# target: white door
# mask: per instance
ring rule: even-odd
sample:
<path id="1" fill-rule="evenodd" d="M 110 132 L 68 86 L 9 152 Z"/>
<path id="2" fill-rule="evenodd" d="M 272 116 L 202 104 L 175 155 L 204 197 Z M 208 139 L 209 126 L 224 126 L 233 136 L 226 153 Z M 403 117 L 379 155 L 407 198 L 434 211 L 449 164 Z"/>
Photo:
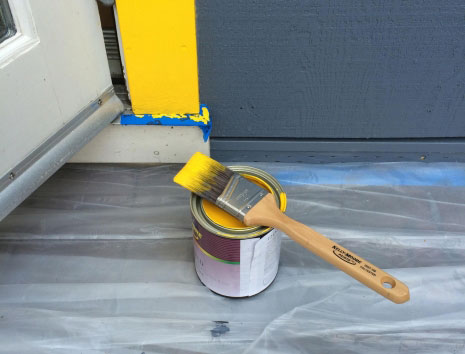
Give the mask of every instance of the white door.
<path id="1" fill-rule="evenodd" d="M 0 0 L 0 220 L 12 210 L 123 110 L 122 104 L 114 94 L 107 60 L 96 0 Z"/>

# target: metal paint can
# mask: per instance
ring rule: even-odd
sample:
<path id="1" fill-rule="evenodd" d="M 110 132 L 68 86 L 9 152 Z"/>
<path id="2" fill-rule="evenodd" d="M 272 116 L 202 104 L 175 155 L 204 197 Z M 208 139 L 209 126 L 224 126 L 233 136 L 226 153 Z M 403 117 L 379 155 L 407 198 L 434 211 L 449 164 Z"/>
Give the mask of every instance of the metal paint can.
<path id="1" fill-rule="evenodd" d="M 267 288 L 274 280 L 278 270 L 282 232 L 272 228 L 260 226 L 248 227 L 219 208 L 192 193 L 190 203 L 193 222 L 193 240 L 194 246 L 195 268 L 201 282 L 215 293 L 230 297 L 245 297 L 257 294 Z M 247 166 L 230 166 L 229 168 L 266 189 L 274 195 L 277 203 L 283 212 L 286 208 L 286 196 L 279 182 L 269 174 L 259 169 Z"/>

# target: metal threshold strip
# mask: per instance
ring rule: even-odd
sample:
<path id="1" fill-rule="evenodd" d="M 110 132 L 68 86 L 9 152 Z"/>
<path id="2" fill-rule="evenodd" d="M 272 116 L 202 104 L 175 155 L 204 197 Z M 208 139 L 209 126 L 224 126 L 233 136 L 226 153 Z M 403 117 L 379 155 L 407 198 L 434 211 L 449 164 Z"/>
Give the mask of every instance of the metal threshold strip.
<path id="1" fill-rule="evenodd" d="M 113 87 L 109 87 L 102 95 L 92 102 L 56 133 L 48 139 L 16 166 L 0 178 L 0 221 L 8 214 L 55 172 L 117 116 L 123 111 L 123 105 L 114 92 Z"/>

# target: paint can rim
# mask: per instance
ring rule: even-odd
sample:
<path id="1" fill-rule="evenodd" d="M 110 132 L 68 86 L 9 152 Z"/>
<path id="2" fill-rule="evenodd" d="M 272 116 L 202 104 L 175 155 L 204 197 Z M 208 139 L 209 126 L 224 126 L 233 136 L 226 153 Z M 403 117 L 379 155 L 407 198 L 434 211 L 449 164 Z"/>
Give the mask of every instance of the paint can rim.
<path id="1" fill-rule="evenodd" d="M 192 193 L 191 195 L 190 202 L 191 213 L 200 225 L 208 231 L 221 237 L 236 239 L 248 239 L 265 235 L 273 229 L 269 227 L 259 226 L 238 229 L 234 229 L 222 226 L 210 219 L 207 215 L 202 205 L 202 198 Z M 258 179 L 270 187 L 280 209 L 284 212 L 286 209 L 286 195 L 280 183 L 270 174 L 260 169 L 249 166 L 237 165 L 235 166 L 228 166 L 228 168 L 235 172 L 252 176 Z"/>

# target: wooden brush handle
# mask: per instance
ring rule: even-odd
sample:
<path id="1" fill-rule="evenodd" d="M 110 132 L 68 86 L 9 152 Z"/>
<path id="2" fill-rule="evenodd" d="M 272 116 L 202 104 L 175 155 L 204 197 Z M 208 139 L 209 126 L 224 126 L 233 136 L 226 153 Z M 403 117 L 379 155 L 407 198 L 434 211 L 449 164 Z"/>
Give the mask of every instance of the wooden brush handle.
<path id="1" fill-rule="evenodd" d="M 403 303 L 409 300 L 409 289 L 405 284 L 362 258 L 307 226 L 296 221 L 290 218 L 280 211 L 277 207 L 273 196 L 269 194 L 253 207 L 245 216 L 244 221 L 245 225 L 263 225 L 276 228 L 284 232 L 292 239 L 307 249 L 359 281 L 388 299 L 396 303 Z"/>

